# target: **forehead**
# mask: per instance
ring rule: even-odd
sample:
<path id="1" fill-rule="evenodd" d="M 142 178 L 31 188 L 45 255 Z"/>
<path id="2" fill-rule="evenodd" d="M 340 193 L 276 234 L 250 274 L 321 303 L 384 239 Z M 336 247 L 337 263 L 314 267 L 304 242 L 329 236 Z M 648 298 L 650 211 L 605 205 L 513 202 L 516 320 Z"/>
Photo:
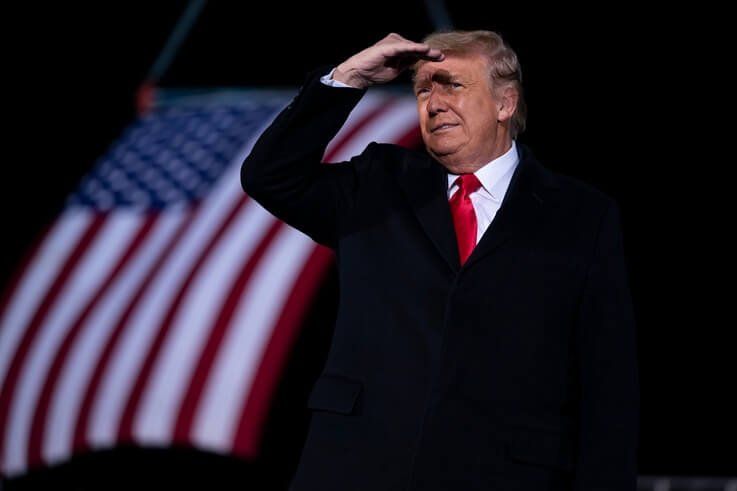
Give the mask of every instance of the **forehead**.
<path id="1" fill-rule="evenodd" d="M 488 65 L 486 59 L 481 55 L 473 53 L 461 55 L 449 54 L 440 62 L 427 61 L 420 64 L 413 78 L 415 83 L 431 80 L 438 77 L 459 77 L 476 79 L 485 78 L 488 74 Z"/>

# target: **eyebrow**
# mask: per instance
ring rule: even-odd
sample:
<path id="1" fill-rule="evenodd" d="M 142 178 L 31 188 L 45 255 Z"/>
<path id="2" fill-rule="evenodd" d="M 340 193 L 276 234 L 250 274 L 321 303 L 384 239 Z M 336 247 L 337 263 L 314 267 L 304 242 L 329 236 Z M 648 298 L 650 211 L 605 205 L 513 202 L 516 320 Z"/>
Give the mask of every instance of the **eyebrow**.
<path id="1" fill-rule="evenodd" d="M 433 81 L 437 82 L 441 84 L 446 84 L 450 83 L 453 79 L 457 77 L 446 70 L 438 70 L 431 75 L 433 76 L 424 76 L 419 79 L 413 76 L 413 86 L 417 86 L 422 83 L 426 83 L 428 81 Z"/>

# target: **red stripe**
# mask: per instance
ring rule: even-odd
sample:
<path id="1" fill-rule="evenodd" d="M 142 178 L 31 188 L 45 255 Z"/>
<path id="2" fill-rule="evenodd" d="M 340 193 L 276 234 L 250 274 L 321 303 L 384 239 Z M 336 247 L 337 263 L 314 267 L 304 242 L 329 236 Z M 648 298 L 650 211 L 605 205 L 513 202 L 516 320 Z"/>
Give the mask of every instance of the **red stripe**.
<path id="1" fill-rule="evenodd" d="M 104 281 L 72 324 L 55 356 L 43 386 L 40 398 L 34 413 L 28 449 L 28 467 L 31 468 L 38 465 L 43 465 L 42 446 L 49 407 L 52 396 L 55 392 L 57 382 L 70 351 L 90 314 L 99 301 L 118 277 L 123 269 L 142 243 L 156 221 L 157 215 L 152 214 L 145 221 L 115 266 Z"/>
<path id="2" fill-rule="evenodd" d="M 193 420 L 201 401 L 202 393 L 213 363 L 231 324 L 231 320 L 256 267 L 273 240 L 279 230 L 283 229 L 283 222 L 275 221 L 246 262 L 240 272 L 235 283 L 231 288 L 230 292 L 219 311 L 219 315 L 188 386 L 189 388 L 178 412 L 178 417 L 174 429 L 173 439 L 175 443 L 188 443 Z"/>
<path id="3" fill-rule="evenodd" d="M 93 401 L 97 395 L 102 378 L 107 369 L 114 350 L 124 331 L 130 317 L 155 278 L 171 252 L 177 245 L 192 222 L 196 212 L 196 207 L 180 224 L 161 251 L 148 272 L 145 279 L 137 289 L 115 326 L 101 353 L 93 371 L 93 375 L 88 385 L 83 398 L 74 431 L 73 449 L 75 453 L 88 451 L 90 447 L 87 436 Z"/>
<path id="4" fill-rule="evenodd" d="M 180 287 L 161 324 L 158 328 L 156 336 L 146 355 L 145 360 L 137 376 L 134 388 L 125 407 L 118 432 L 118 438 L 123 441 L 133 441 L 132 427 L 134 420 L 140 405 L 142 395 L 150 380 L 150 375 L 161 348 L 171 327 L 174 318 L 197 272 L 208 257 L 217 243 L 249 199 L 244 194 L 233 205 L 228 214 L 188 272 L 185 280 Z"/>
<path id="5" fill-rule="evenodd" d="M 49 311 L 55 302 L 65 284 L 106 219 L 107 214 L 98 214 L 93 219 L 77 243 L 65 264 L 49 289 L 25 331 L 21 342 L 12 361 L 6 378 L 0 392 L 0 457 L 4 455 L 7 420 L 10 407 L 13 398 L 21 368 L 24 364 L 32 343 L 46 318 Z"/>
<path id="6" fill-rule="evenodd" d="M 255 458 L 258 454 L 262 432 L 273 395 L 289 353 L 296 338 L 304 317 L 333 258 L 333 251 L 317 244 L 305 264 L 293 286 L 279 318 L 275 326 L 267 347 L 264 352 L 250 391 L 244 395 L 243 407 L 232 448 L 233 454 L 249 459 Z"/>

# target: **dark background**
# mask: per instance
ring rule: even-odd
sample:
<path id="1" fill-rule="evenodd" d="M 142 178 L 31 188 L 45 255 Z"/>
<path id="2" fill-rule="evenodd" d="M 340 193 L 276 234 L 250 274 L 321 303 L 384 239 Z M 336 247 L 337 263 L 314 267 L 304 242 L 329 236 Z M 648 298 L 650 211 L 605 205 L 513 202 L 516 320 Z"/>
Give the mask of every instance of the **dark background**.
<path id="1" fill-rule="evenodd" d="M 488 28 L 500 32 L 519 54 L 529 109 L 528 130 L 520 138 L 552 170 L 582 178 L 615 198 L 621 206 L 625 245 L 638 326 L 642 402 L 639 470 L 642 475 L 737 475 L 734 324 L 731 306 L 732 278 L 727 269 L 726 239 L 734 222 L 727 214 L 731 186 L 724 171 L 730 167 L 729 144 L 714 137 L 722 96 L 713 84 L 713 62 L 705 58 L 713 47 L 703 39 L 717 13 L 646 11 L 639 4 L 544 8 L 521 4 L 480 6 L 475 1 L 452 1 L 447 7 L 456 28 Z M 7 283 L 27 248 L 61 210 L 66 196 L 135 116 L 135 94 L 187 2 L 129 2 L 25 7 L 7 16 L 16 29 L 5 44 L 7 110 L 4 118 L 12 129 L 3 155 L 1 196 L 4 227 L 0 265 L 0 283 Z M 433 29 L 422 1 L 321 2 L 309 5 L 274 2 L 210 2 L 159 85 L 165 87 L 251 86 L 299 87 L 308 71 L 321 64 L 337 63 L 393 31 L 416 41 Z M 299 455 L 308 418 L 303 406 L 310 384 L 318 375 L 329 341 L 337 286 L 333 270 L 305 326 L 274 405 L 262 459 L 254 464 L 187 449 L 165 450 L 128 448 L 75 458 L 71 463 L 10 483 L 15 486 L 93 489 L 114 483 L 140 487 L 154 482 L 245 487 L 260 479 L 271 484 L 258 489 L 284 489 Z"/>

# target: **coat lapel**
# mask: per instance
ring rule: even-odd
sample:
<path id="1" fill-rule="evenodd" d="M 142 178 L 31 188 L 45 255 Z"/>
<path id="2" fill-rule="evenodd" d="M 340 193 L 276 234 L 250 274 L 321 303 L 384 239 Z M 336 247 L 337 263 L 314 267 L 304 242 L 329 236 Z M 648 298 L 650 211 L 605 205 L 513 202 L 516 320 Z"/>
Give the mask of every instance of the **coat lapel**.
<path id="1" fill-rule="evenodd" d="M 547 208 L 550 204 L 547 189 L 555 186 L 554 180 L 551 173 L 536 160 L 526 146 L 518 144 L 520 161 L 515 171 L 504 199 L 492 222 L 471 254 L 463 267 L 470 268 L 483 257 L 487 256 L 512 237 L 522 233 L 531 233 L 540 227 Z"/>
<path id="2" fill-rule="evenodd" d="M 459 254 L 453 224 L 447 197 L 447 174 L 444 167 L 436 162 L 427 154 L 407 152 L 398 180 L 420 224 L 438 251 L 454 273 L 460 269 Z"/>
<path id="3" fill-rule="evenodd" d="M 511 237 L 522 232 L 532 231 L 539 226 L 543 218 L 547 199 L 546 189 L 555 186 L 552 174 L 537 161 L 527 147 L 518 143 L 520 161 L 513 176 L 502 204 L 495 217 L 463 267 L 467 269 L 484 257 L 490 254 Z M 448 264 L 452 271 L 457 272 L 461 269 L 453 224 L 447 197 L 447 173 L 444 167 L 425 154 L 410 152 L 405 159 L 402 170 L 399 175 L 399 181 L 420 224 L 438 251 Z"/>

